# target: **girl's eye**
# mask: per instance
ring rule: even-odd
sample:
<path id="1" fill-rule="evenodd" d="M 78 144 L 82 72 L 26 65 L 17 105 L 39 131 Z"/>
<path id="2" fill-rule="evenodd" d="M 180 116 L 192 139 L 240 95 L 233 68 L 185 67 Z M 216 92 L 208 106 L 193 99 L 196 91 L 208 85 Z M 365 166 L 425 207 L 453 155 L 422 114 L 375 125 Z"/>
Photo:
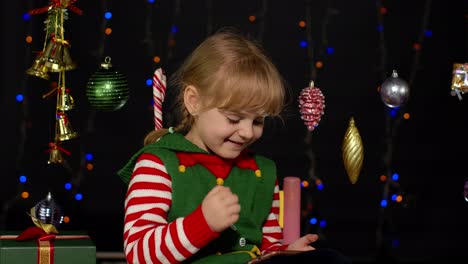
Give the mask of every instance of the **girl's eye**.
<path id="1" fill-rule="evenodd" d="M 240 122 L 240 119 L 238 119 L 230 117 L 226 117 L 229 123 L 234 124 L 236 124 Z"/>
<path id="2" fill-rule="evenodd" d="M 264 119 L 263 118 L 261 119 L 256 119 L 252 122 L 256 125 L 263 125 L 264 123 Z"/>

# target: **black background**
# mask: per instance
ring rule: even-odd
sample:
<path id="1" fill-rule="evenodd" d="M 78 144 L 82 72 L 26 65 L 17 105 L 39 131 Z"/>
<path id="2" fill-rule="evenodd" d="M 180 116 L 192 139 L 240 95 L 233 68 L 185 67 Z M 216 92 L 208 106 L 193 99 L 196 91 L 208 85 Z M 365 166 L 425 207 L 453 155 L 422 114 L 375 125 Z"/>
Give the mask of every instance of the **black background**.
<path id="1" fill-rule="evenodd" d="M 2 52 L 1 103 L 2 123 L 1 190 L 2 220 L 0 229 L 23 230 L 32 224 L 26 212 L 50 191 L 72 221 L 62 225 L 58 230 L 84 230 L 90 234 L 99 251 L 122 251 L 123 204 L 125 188 L 115 173 L 141 145 L 144 135 L 153 128 L 151 101 L 152 89 L 144 84 L 156 68 L 162 66 L 168 74 L 172 73 L 184 57 L 211 32 L 225 26 L 233 26 L 254 37 L 259 38 L 286 80 L 293 97 L 284 113 L 284 123 L 276 122 L 267 125 L 263 138 L 253 148 L 274 159 L 278 165 L 278 177 L 299 176 L 305 179 L 311 163 L 304 152 L 311 148 L 315 156 L 314 172 L 325 184 L 325 190 L 308 189 L 302 196 L 314 198 L 312 213 L 327 221 L 327 226 L 320 230 L 322 241 L 359 261 L 368 262 L 375 260 L 393 262 L 417 261 L 427 263 L 453 257 L 468 258 L 468 204 L 463 197 L 464 182 L 468 180 L 467 157 L 467 99 L 459 100 L 450 94 L 453 62 L 468 62 L 467 23 L 467 1 L 431 1 L 427 27 L 434 34 L 425 38 L 419 54 L 419 63 L 415 66 L 415 52 L 412 47 L 421 32 L 425 1 L 382 1 L 388 11 L 384 16 L 384 39 L 379 39 L 377 1 L 311 1 L 311 29 L 314 58 L 309 58 L 307 51 L 298 45 L 306 36 L 306 31 L 298 26 L 298 21 L 306 19 L 306 1 L 268 1 L 265 15 L 252 24 L 248 20 L 249 15 L 258 15 L 262 8 L 262 1 L 211 1 L 187 1 L 160 0 L 151 5 L 143 1 L 98 1 L 80 0 L 74 4 L 85 12 L 82 16 L 69 11 L 65 35 L 71 44 L 70 51 L 79 68 L 67 73 L 67 81 L 77 105 L 69 114 L 73 127 L 81 136 L 64 143 L 64 147 L 72 152 L 64 165 L 47 165 L 47 144 L 53 136 L 55 101 L 41 98 L 50 88 L 49 82 L 25 74 L 43 43 L 45 13 L 32 16 L 30 21 L 22 21 L 22 14 L 31 9 L 48 5 L 47 1 L 22 1 L 4 1 L 2 11 Z M 392 203 L 386 210 L 385 240 L 398 240 L 399 244 L 382 251 L 376 245 L 376 232 L 383 186 L 379 178 L 387 169 L 383 157 L 386 151 L 386 127 L 395 123 L 388 119 L 388 111 L 376 89 L 394 68 L 401 78 L 407 80 L 415 73 L 410 89 L 410 99 L 398 114 L 408 112 L 412 117 L 398 124 L 392 146 L 394 150 L 390 170 L 399 174 L 400 191 L 404 194 L 404 202 L 397 204 Z M 127 104 L 116 112 L 103 112 L 92 110 L 84 93 L 87 81 L 103 60 L 103 56 L 110 56 L 115 67 L 127 75 L 131 95 Z M 307 132 L 299 116 L 295 99 L 301 89 L 307 86 L 311 77 L 310 59 L 324 61 L 324 67 L 316 70 L 315 82 L 325 95 L 326 108 L 319 127 L 313 131 L 311 145 L 303 143 Z M 364 164 L 358 182 L 352 185 L 347 178 L 341 158 L 341 145 L 350 117 L 354 117 L 365 147 Z M 114 32 L 106 38 L 103 33 L 103 13 L 108 10 L 114 15 L 107 24 Z M 83 169 L 83 155 L 92 152 L 94 169 L 90 172 Z M 178 31 L 174 36 L 177 45 L 171 47 L 167 44 L 172 24 L 177 24 Z M 65 191 L 62 184 L 71 180 L 75 187 L 72 191 Z M 30 192 L 31 198 L 24 200 L 17 197 L 22 190 Z M 76 190 L 84 195 L 83 201 L 75 201 L 72 194 Z M 23 185 L 18 183 L 18 175 L 28 175 L 28 182 Z M 381 65 L 383 43 L 387 51 L 386 64 Z M 23 103 L 15 102 L 15 96 L 22 92 L 26 98 Z M 332 10 L 327 26 L 322 28 L 325 14 Z M 33 44 L 26 44 L 24 40 L 27 34 L 33 34 Z M 153 55 L 162 56 L 161 64 L 153 64 Z M 326 45 L 334 48 L 334 54 L 324 53 Z M 305 225 L 303 230 L 316 231 Z"/>

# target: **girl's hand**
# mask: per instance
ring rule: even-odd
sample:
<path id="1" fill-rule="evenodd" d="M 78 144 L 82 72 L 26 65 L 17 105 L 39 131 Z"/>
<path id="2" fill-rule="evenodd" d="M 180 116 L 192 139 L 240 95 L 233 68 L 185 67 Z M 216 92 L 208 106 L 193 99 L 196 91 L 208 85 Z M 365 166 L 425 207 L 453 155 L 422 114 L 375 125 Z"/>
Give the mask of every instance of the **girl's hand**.
<path id="1" fill-rule="evenodd" d="M 202 211 L 207 223 L 213 232 L 220 232 L 231 226 L 233 224 L 239 219 L 240 207 L 237 196 L 231 192 L 230 188 L 223 186 L 217 185 L 207 194 L 202 203 Z"/>
<path id="2" fill-rule="evenodd" d="M 296 251 L 304 251 L 315 250 L 315 248 L 309 245 L 309 244 L 314 242 L 318 240 L 318 235 L 314 234 L 308 234 L 298 239 L 292 243 L 288 246 L 287 250 Z"/>

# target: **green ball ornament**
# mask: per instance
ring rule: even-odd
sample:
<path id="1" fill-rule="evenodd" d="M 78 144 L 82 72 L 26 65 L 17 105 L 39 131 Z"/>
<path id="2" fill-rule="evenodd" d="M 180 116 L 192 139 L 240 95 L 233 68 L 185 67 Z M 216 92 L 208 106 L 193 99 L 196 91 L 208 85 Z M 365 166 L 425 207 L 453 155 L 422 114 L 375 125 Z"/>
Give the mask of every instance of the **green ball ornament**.
<path id="1" fill-rule="evenodd" d="M 109 112 L 118 110 L 125 105 L 129 98 L 129 91 L 128 82 L 125 74 L 113 69 L 110 57 L 106 57 L 105 60 L 97 71 L 92 75 L 88 81 L 86 91 L 86 95 L 91 107 L 96 110 Z"/>

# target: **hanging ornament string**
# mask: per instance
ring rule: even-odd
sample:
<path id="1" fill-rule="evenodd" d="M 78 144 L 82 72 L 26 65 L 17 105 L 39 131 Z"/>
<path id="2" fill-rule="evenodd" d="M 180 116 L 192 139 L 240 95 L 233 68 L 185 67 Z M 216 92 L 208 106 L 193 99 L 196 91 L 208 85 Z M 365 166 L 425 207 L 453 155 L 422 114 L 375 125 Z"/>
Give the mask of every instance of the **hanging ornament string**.
<path id="1" fill-rule="evenodd" d="M 309 165 L 306 183 L 310 187 L 315 186 L 317 190 L 322 190 L 324 186 L 321 178 L 316 175 L 316 162 L 315 155 L 312 144 L 312 133 L 318 125 L 324 112 L 325 104 L 325 98 L 322 92 L 314 83 L 317 79 L 316 59 L 314 54 L 314 48 L 312 36 L 312 0 L 307 0 L 305 8 L 305 21 L 300 21 L 299 25 L 305 25 L 306 44 L 307 52 L 307 57 L 309 64 L 308 72 L 309 80 L 309 85 L 301 90 L 298 99 L 300 116 L 304 123 L 307 129 L 304 141 L 306 145 L 305 153 L 309 161 Z M 318 47 L 319 53 L 327 44 L 327 26 L 330 16 L 338 12 L 331 8 L 327 8 L 327 11 L 322 20 L 322 36 L 320 45 Z M 312 191 L 307 191 L 304 198 L 307 210 L 310 211 L 305 211 L 307 217 L 317 216 L 316 212 L 309 209 L 316 207 L 314 198 Z M 305 233 L 321 233 L 321 225 L 318 230 L 312 230 L 313 225 L 305 225 Z"/>
<path id="2" fill-rule="evenodd" d="M 174 52 L 174 48 L 176 44 L 176 35 L 178 31 L 177 24 L 178 23 L 174 22 L 169 30 L 168 37 L 168 46 L 167 57 L 166 62 L 167 60 L 168 64 L 173 57 Z M 180 17 L 181 11 L 181 0 L 175 0 L 173 17 L 174 21 L 178 21 Z"/>
<path id="3" fill-rule="evenodd" d="M 161 129 L 163 126 L 162 104 L 163 104 L 166 91 L 166 77 L 162 69 L 163 68 L 159 68 L 154 71 L 153 78 L 153 100 L 154 116 L 154 120 L 155 130 Z"/>
<path id="4" fill-rule="evenodd" d="M 412 48 L 414 52 L 409 76 L 410 76 L 408 83 L 399 78 L 395 69 L 391 76 L 387 78 L 387 47 L 385 42 L 384 25 L 384 16 L 388 11 L 383 5 L 382 0 L 377 0 L 376 4 L 377 10 L 377 19 L 380 43 L 380 65 L 381 81 L 383 81 L 378 90 L 382 100 L 388 110 L 386 114 L 385 142 L 386 148 L 383 158 L 385 169 L 385 174 L 380 177 L 384 184 L 382 189 L 381 204 L 378 219 L 376 234 L 376 242 L 377 248 L 386 254 L 385 252 L 389 246 L 384 242 L 387 240 L 384 236 L 387 232 L 384 230 L 389 227 L 393 229 L 390 225 L 392 221 L 387 219 L 389 214 L 386 211 L 388 206 L 386 206 L 389 200 L 390 192 L 401 193 L 399 182 L 391 178 L 394 172 L 392 168 L 393 148 L 393 140 L 396 136 L 398 127 L 403 117 L 402 113 L 397 115 L 398 111 L 401 107 L 405 106 L 409 96 L 409 88 L 413 85 L 416 75 L 417 70 L 420 69 L 420 58 L 422 46 L 425 36 L 429 36 L 427 28 L 431 6 L 431 0 L 426 0 L 424 6 L 421 27 L 417 40 L 413 43 Z"/>

